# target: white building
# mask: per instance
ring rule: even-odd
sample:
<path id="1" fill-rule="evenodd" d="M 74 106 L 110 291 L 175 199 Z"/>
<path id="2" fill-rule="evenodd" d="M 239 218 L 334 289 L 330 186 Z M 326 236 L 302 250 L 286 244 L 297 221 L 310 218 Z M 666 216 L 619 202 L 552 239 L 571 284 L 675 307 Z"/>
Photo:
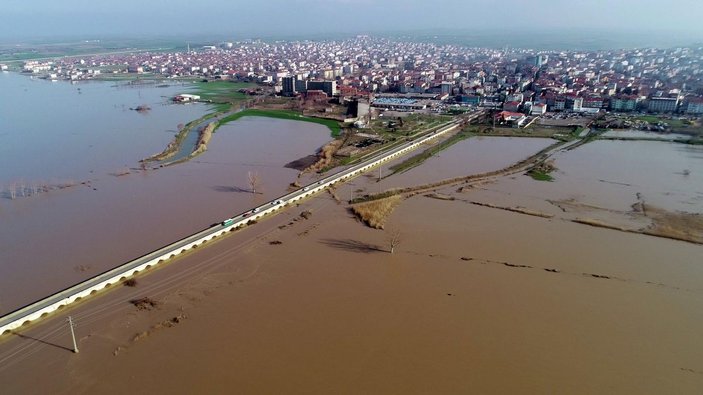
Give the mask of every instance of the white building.
<path id="1" fill-rule="evenodd" d="M 533 115 L 543 115 L 545 114 L 547 109 L 547 105 L 543 103 L 535 103 L 537 104 L 533 104 L 531 110 L 530 114 Z"/>
<path id="2" fill-rule="evenodd" d="M 179 102 L 188 102 L 200 100 L 200 96 L 199 95 L 185 94 L 180 94 L 174 97 L 174 101 Z"/>

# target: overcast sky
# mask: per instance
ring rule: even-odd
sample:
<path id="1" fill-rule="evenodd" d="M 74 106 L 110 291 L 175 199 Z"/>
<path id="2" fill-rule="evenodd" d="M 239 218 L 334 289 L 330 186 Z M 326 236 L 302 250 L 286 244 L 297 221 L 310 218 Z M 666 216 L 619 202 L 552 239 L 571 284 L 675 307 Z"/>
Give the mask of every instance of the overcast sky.
<path id="1" fill-rule="evenodd" d="M 210 34 L 229 35 L 233 37 L 304 35 L 331 33 L 354 33 L 392 31 L 410 31 L 416 29 L 528 30 L 588 29 L 649 31 L 673 30 L 703 38 L 703 0 L 404 0 L 113 0 L 0 0 L 0 38 L 19 40 L 38 37 L 93 36 L 109 35 L 136 36 L 170 35 L 181 36 Z"/>

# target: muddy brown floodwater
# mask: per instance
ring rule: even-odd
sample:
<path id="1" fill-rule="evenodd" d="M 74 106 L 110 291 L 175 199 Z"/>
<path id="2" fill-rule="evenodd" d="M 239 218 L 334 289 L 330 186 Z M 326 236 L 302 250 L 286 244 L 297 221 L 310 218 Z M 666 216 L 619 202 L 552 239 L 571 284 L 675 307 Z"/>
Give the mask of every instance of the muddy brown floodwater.
<path id="1" fill-rule="evenodd" d="M 324 193 L 175 261 L 139 279 L 135 287 L 121 287 L 67 311 L 78 322 L 80 354 L 73 354 L 62 314 L 0 342 L 0 381 L 7 393 L 195 393 L 542 393 L 697 394 L 703 386 L 703 343 L 697 340 L 703 329 L 702 245 L 572 223 L 571 212 L 551 203 L 569 196 L 583 198 L 590 210 L 604 209 L 627 218 L 629 197 L 597 209 L 599 190 L 591 192 L 581 184 L 630 188 L 623 184 L 636 184 L 651 197 L 664 193 L 673 186 L 618 172 L 601 163 L 606 157 L 614 168 L 630 166 L 625 162 L 638 157 L 635 168 L 661 149 L 669 160 L 661 161 L 663 175 L 685 162 L 693 173 L 703 170 L 698 156 L 663 143 L 653 146 L 634 146 L 632 154 L 615 154 L 630 148 L 597 142 L 558 155 L 556 182 L 540 182 L 523 175 L 503 176 L 460 191 L 455 184 L 435 191 L 454 200 L 432 199 L 419 194 L 404 200 L 388 219 L 387 228 L 401 230 L 401 242 L 389 253 L 388 232 L 365 227 L 351 215 L 347 206 Z M 499 209 L 500 205 L 545 211 L 546 217 Z M 129 301 L 146 297 L 155 302 L 141 309 Z M 610 196 L 630 196 L 630 191 L 609 192 Z M 472 203 L 494 203 L 490 208 Z M 594 160 L 579 159 L 590 153 Z M 608 183 L 597 181 L 609 174 Z"/>
<path id="2" fill-rule="evenodd" d="M 425 161 L 422 165 L 398 174 L 386 181 L 384 186 L 388 188 L 412 186 L 426 184 L 434 181 L 487 172 L 504 168 L 541 150 L 556 142 L 555 140 L 538 138 L 486 137 L 479 136 L 460 141 Z M 421 149 L 402 158 L 399 162 L 421 152 Z"/>
<path id="3" fill-rule="evenodd" d="M 490 199 L 499 200 L 519 191 L 526 199 L 535 198 L 542 201 L 569 200 L 611 211 L 624 212 L 631 211 L 633 204 L 639 201 L 671 211 L 678 211 L 690 213 L 703 213 L 703 147 L 699 146 L 664 142 L 640 141 L 603 141 L 589 143 L 572 151 L 558 153 L 554 156 L 556 169 L 552 174 L 555 182 L 535 182 L 528 178 L 522 177 L 504 182 L 494 187 L 485 187 L 497 191 Z"/>
<path id="4" fill-rule="evenodd" d="M 0 204 L 0 274 L 0 313 L 7 312 L 203 229 L 226 218 L 268 201 L 285 193 L 289 183 L 295 180 L 298 172 L 284 167 L 286 163 L 314 152 L 331 139 L 327 128 L 316 124 L 256 117 L 246 117 L 217 129 L 207 151 L 190 162 L 151 171 L 132 170 L 131 174 L 123 176 L 106 175 L 93 180 L 90 184 L 13 200 L 4 199 Z M 260 179 L 259 193 L 251 194 L 247 176 L 249 171 L 257 173 Z"/>
<path id="5" fill-rule="evenodd" d="M 391 168 L 431 147 L 431 145 L 424 146 L 402 157 L 387 163 L 367 174 L 339 187 L 338 195 L 341 199 L 348 200 L 352 197 L 357 197 L 367 194 L 373 194 L 388 189 L 422 185 L 436 181 L 470 175 L 499 170 L 513 164 L 534 154 L 556 142 L 550 139 L 534 138 L 521 139 L 509 137 L 473 137 L 459 142 L 429 158 L 419 166 L 400 172 L 388 177 L 392 172 Z M 377 182 L 379 174 L 384 177 L 381 182 Z"/>

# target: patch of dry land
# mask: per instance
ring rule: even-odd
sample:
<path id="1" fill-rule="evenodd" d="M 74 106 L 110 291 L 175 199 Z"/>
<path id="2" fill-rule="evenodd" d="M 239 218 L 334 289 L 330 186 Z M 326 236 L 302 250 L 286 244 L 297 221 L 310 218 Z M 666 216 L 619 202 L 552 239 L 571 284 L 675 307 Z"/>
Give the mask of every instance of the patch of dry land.
<path id="1" fill-rule="evenodd" d="M 349 206 L 325 193 L 178 260 L 140 279 L 135 287 L 120 287 L 0 342 L 0 381 L 3 393 L 372 393 L 500 393 L 631 394 L 699 393 L 703 385 L 703 268 L 701 244 L 628 231 L 632 229 L 671 232 L 671 227 L 700 235 L 696 220 L 668 216 L 662 207 L 648 211 L 646 197 L 622 193 L 633 201 L 616 208 L 601 207 L 579 198 L 578 191 L 559 188 L 560 172 L 550 184 L 519 174 L 497 175 L 488 180 L 440 186 L 428 193 L 401 196 L 385 219 L 385 229 L 401 230 L 400 242 L 390 254 L 388 230 L 371 229 L 356 217 Z M 63 318 L 70 313 L 78 324 L 80 354 L 70 353 L 71 341 Z M 608 223 L 608 228 L 573 221 L 580 218 Z M 133 301 L 152 301 L 142 308 Z"/>

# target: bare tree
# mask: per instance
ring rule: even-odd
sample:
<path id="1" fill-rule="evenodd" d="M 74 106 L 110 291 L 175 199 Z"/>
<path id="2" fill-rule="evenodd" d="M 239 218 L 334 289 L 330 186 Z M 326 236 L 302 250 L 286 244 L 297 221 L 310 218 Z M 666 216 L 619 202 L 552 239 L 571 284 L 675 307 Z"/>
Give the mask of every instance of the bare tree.
<path id="1" fill-rule="evenodd" d="M 248 183 L 250 187 L 251 192 L 255 194 L 257 193 L 257 189 L 259 188 L 260 184 L 260 179 L 258 173 L 256 172 L 249 171 L 248 174 Z"/>
<path id="2" fill-rule="evenodd" d="M 398 229 L 395 229 L 387 231 L 387 240 L 389 244 L 390 251 L 388 251 L 392 254 L 393 254 L 396 247 L 400 244 L 402 240 L 401 236 L 401 231 Z"/>

